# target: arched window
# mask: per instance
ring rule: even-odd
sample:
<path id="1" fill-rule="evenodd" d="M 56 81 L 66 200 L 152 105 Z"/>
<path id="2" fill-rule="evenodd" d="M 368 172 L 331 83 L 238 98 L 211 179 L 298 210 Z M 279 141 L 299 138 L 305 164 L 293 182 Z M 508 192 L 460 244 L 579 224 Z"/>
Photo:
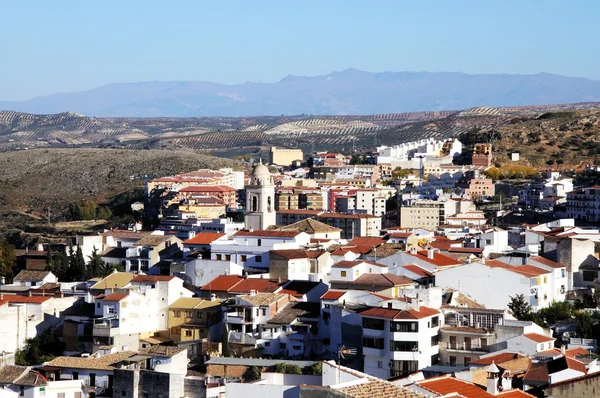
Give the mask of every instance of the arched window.
<path id="1" fill-rule="evenodd" d="M 287 208 L 290 209 L 292 209 L 291 204 L 291 195 L 289 195 L 287 200 L 288 204 Z"/>
<path id="2" fill-rule="evenodd" d="M 258 201 L 257 196 L 253 196 L 252 198 L 252 202 L 251 211 L 255 212 L 258 211 Z"/>
<path id="3" fill-rule="evenodd" d="M 270 211 L 271 211 L 271 198 L 272 197 L 268 196 L 267 201 L 267 210 Z"/>

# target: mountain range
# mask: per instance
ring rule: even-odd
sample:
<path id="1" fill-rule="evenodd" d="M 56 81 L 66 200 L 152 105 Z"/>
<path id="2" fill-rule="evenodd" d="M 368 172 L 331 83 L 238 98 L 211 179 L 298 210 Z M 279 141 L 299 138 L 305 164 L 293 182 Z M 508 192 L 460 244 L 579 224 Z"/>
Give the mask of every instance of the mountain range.
<path id="1" fill-rule="evenodd" d="M 489 74 L 472 75 L 463 73 L 393 72 L 374 73 L 353 69 L 313 77 L 288 76 L 275 83 L 246 83 L 231 85 L 197 81 L 114 83 L 85 91 L 55 94 L 16 102 L 0 101 L 0 109 L 42 114 L 57 113 L 69 111 L 95 117 L 177 117 L 222 116 L 294 115 L 302 114 L 323 115 L 360 115 L 402 112 L 456 110 L 479 106 L 498 107 L 537 104 L 555 104 L 600 101 L 600 81 L 542 73 L 533 75 Z"/>

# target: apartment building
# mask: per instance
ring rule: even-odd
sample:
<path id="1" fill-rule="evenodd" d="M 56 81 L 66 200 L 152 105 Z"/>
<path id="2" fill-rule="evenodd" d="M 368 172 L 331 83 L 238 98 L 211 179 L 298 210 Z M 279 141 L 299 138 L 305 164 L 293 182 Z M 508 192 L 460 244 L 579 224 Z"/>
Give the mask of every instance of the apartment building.
<path id="1" fill-rule="evenodd" d="M 230 168 L 223 168 L 219 170 L 213 170 L 203 169 L 187 173 L 179 174 L 172 176 L 162 177 L 149 181 L 146 186 L 146 192 L 149 193 L 156 189 L 164 189 L 171 190 L 183 187 L 204 185 L 219 186 L 219 185 L 231 187 L 235 189 L 242 189 L 244 185 L 244 171 L 235 171 Z"/>
<path id="2" fill-rule="evenodd" d="M 272 250 L 269 254 L 269 277 L 275 280 L 308 280 L 312 281 L 327 280 L 333 261 L 329 252 L 321 249 L 314 250 L 294 249 L 285 249 L 283 250 Z"/>
<path id="3" fill-rule="evenodd" d="M 600 223 L 600 186 L 593 186 L 588 188 L 578 189 L 571 192 L 567 193 L 567 217 L 592 223 Z"/>
<path id="4" fill-rule="evenodd" d="M 446 208 L 444 202 L 429 200 L 416 200 L 408 204 L 403 204 L 400 208 L 400 228 L 423 228 L 434 229 L 446 222 Z"/>
<path id="5" fill-rule="evenodd" d="M 203 199 L 211 198 L 213 199 L 217 199 L 223 202 L 228 209 L 238 209 L 237 189 L 224 185 L 218 185 L 214 186 L 210 185 L 202 185 L 200 186 L 190 186 L 179 189 L 172 199 L 164 204 L 167 206 L 172 203 L 178 203 L 182 200 L 187 200 L 189 204 L 201 203 Z"/>
<path id="6" fill-rule="evenodd" d="M 487 178 L 472 178 L 468 183 L 468 185 L 465 190 L 465 194 L 471 197 L 487 198 L 495 196 L 495 185 L 491 179 Z"/>
<path id="7" fill-rule="evenodd" d="M 439 363 L 439 334 L 441 323 L 441 311 L 432 308 L 421 306 L 415 308 L 406 309 L 386 308 L 373 308 L 363 311 L 359 314 L 362 319 L 364 367 L 365 373 L 384 379 L 396 377 L 404 377 L 421 369 Z"/>
<path id="8" fill-rule="evenodd" d="M 230 239 L 224 240 L 216 240 L 211 243 L 211 259 L 216 260 L 232 261 L 247 268 L 265 269 L 269 269 L 269 252 L 272 250 L 297 249 L 310 244 L 310 237 L 307 233 L 296 231 L 261 230 L 255 231 L 242 230 L 235 233 Z"/>
<path id="9" fill-rule="evenodd" d="M 179 238 L 169 235 L 162 235 L 147 234 L 132 243 L 128 243 L 129 247 L 116 247 L 108 250 L 102 254 L 102 258 L 106 263 L 122 265 L 126 272 L 139 273 L 137 272 L 160 274 L 161 261 L 173 258 L 177 252 L 181 251 L 183 247 L 182 242 Z"/>
<path id="10" fill-rule="evenodd" d="M 220 324 L 222 318 L 221 311 L 221 306 L 223 301 L 213 296 L 209 299 L 197 298 L 192 297 L 188 298 L 182 297 L 169 306 L 169 314 L 168 325 L 169 337 L 173 342 L 200 340 L 211 337 L 211 331 L 216 325 Z M 214 339 L 218 337 L 218 331 L 213 330 L 212 337 Z"/>
<path id="11" fill-rule="evenodd" d="M 276 189 L 275 198 L 275 210 L 304 209 L 320 210 L 324 209 L 324 196 L 319 188 L 311 188 L 300 186 L 302 187 L 295 186 L 297 187 L 280 187 Z"/>

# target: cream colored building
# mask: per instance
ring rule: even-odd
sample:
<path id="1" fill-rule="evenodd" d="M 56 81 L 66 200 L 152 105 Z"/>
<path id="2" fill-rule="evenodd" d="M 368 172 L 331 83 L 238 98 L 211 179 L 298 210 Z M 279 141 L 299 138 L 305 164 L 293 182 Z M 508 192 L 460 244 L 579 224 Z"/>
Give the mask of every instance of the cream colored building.
<path id="1" fill-rule="evenodd" d="M 445 222 L 445 206 L 444 202 L 433 201 L 429 200 L 424 200 L 420 201 L 416 201 L 410 206 L 402 206 L 400 209 L 400 227 L 405 228 L 419 228 L 434 229 Z"/>
<path id="2" fill-rule="evenodd" d="M 293 162 L 298 160 L 303 161 L 303 154 L 302 150 L 298 149 L 279 148 L 275 147 L 271 147 L 270 152 L 270 164 L 273 164 L 281 166 L 290 166 Z"/>

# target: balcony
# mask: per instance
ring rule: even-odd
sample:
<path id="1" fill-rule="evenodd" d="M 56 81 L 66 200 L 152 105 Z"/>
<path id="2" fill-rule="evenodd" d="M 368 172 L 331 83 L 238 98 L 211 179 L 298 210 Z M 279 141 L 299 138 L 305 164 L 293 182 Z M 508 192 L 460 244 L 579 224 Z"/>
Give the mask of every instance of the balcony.
<path id="1" fill-rule="evenodd" d="M 480 345 L 465 343 L 454 343 L 446 342 L 441 344 L 442 347 L 449 351 L 455 351 L 476 352 L 480 352 L 485 353 L 490 352 L 489 346 L 485 345 Z"/>
<path id="2" fill-rule="evenodd" d="M 120 324 L 119 319 L 95 319 L 93 327 L 93 336 L 107 337 L 112 335 L 119 334 L 119 328 Z"/>
<path id="3" fill-rule="evenodd" d="M 224 320 L 226 323 L 239 324 L 243 324 L 252 323 L 253 320 L 251 315 L 249 313 L 243 314 L 245 313 L 231 312 L 226 312 L 228 313 L 224 313 Z"/>

